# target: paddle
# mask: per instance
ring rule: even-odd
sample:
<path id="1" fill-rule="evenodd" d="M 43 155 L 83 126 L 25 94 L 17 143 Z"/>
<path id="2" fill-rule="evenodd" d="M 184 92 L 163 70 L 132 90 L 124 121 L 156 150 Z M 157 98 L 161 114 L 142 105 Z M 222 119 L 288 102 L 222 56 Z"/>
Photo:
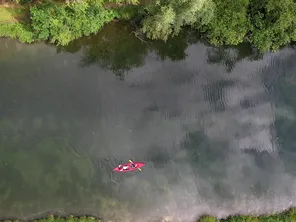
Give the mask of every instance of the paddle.
<path id="1" fill-rule="evenodd" d="M 131 163 L 133 163 L 133 161 L 131 160 L 128 161 Z M 141 168 L 136 168 L 140 171 L 141 171 Z"/>

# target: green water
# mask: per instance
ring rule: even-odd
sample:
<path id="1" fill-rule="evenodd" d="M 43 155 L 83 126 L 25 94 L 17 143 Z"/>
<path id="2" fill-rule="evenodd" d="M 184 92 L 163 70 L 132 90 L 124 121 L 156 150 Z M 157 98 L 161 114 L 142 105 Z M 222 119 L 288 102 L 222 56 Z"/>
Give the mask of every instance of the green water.
<path id="1" fill-rule="evenodd" d="M 105 27 L 98 35 L 78 40 L 65 47 L 56 47 L 44 44 L 25 45 L 9 39 L 0 39 L 0 214 L 2 218 L 15 217 L 28 219 L 52 212 L 63 214 L 90 214 L 115 221 L 147 221 L 165 216 L 191 221 L 203 212 L 221 216 L 241 212 L 261 213 L 284 209 L 295 204 L 296 149 L 294 140 L 296 129 L 295 113 L 296 109 L 295 90 L 296 50 L 288 47 L 277 53 L 261 55 L 253 51 L 249 45 L 243 44 L 236 48 L 214 48 L 199 41 L 196 34 L 188 31 L 165 43 L 142 41 L 134 36 L 131 28 L 118 22 Z M 129 159 L 147 162 L 143 170 L 124 174 L 112 173 L 113 168 Z"/>

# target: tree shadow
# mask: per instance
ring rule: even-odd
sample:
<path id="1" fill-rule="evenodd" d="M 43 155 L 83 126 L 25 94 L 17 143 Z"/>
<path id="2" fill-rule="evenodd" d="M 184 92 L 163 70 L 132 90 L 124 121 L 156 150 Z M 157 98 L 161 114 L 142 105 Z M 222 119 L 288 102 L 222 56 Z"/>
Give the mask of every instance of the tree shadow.
<path id="1" fill-rule="evenodd" d="M 160 40 L 154 41 L 148 40 L 143 36 L 139 37 L 135 34 L 134 29 L 131 25 L 125 22 L 113 22 L 104 26 L 97 34 L 75 40 L 71 42 L 66 46 L 57 46 L 57 52 L 65 52 L 76 53 L 80 51 L 82 52 L 80 67 L 84 67 L 91 66 L 96 64 L 103 68 L 112 72 L 121 80 L 124 80 L 129 71 L 135 68 L 143 66 L 149 53 L 155 53 L 159 60 L 165 60 L 178 61 L 185 60 L 187 56 L 186 51 L 189 45 L 201 43 L 209 47 L 207 50 L 207 62 L 210 64 L 223 64 L 228 72 L 232 71 L 236 64 L 244 59 L 253 60 L 257 60 L 262 58 L 262 55 L 246 43 L 241 44 L 236 47 L 225 46 L 223 47 L 213 47 L 208 45 L 202 41 L 200 33 L 195 30 L 189 29 L 185 29 L 178 35 L 169 39 L 165 42 Z"/>
<path id="2" fill-rule="evenodd" d="M 150 41 L 146 39 L 142 39 L 134 34 L 133 28 L 128 24 L 121 22 L 113 22 L 103 27 L 103 28 L 98 34 L 78 39 L 71 42 L 66 46 L 57 46 L 57 53 L 65 52 L 76 53 L 81 51 L 82 53 L 80 64 L 81 67 L 91 66 L 96 64 L 103 68 L 112 72 L 121 80 L 124 80 L 128 72 L 133 69 L 144 65 L 146 57 L 150 53 L 155 53 L 160 60 L 170 59 L 172 61 L 177 61 L 184 60 L 187 55 L 185 52 L 189 45 L 197 42 L 196 34 L 194 36 L 192 31 L 186 30 L 179 35 L 169 39 L 167 42 L 161 41 Z"/>
<path id="3" fill-rule="evenodd" d="M 191 32 L 187 31 L 189 30 L 185 30 L 176 36 L 168 39 L 167 42 L 166 42 L 159 40 L 150 43 L 151 47 L 160 59 L 160 60 L 164 60 L 169 59 L 172 61 L 179 61 L 183 60 L 187 57 L 186 50 L 190 44 L 189 39 Z"/>
<path id="4" fill-rule="evenodd" d="M 134 35 L 131 27 L 127 25 L 118 22 L 114 22 L 105 26 L 98 34 L 76 40 L 72 42 L 68 45 L 64 47 L 59 47 L 58 52 L 64 51 L 74 53 L 80 51 L 82 52 L 82 55 L 80 63 L 80 67 L 87 67 L 96 64 L 105 69 L 112 71 L 119 79 L 124 80 L 126 73 L 130 70 L 134 68 L 143 66 L 145 62 L 145 58 L 148 53 L 148 45 L 139 39 Z"/>
<path id="5" fill-rule="evenodd" d="M 225 68 L 228 73 L 231 72 L 238 62 L 242 61 L 242 60 L 246 59 L 250 61 L 254 61 L 259 60 L 263 58 L 263 54 L 261 53 L 257 50 L 252 47 L 249 43 L 242 43 L 235 47 L 231 46 L 212 47 L 207 50 L 207 54 L 208 58 L 207 61 L 209 64 L 222 64 Z"/>

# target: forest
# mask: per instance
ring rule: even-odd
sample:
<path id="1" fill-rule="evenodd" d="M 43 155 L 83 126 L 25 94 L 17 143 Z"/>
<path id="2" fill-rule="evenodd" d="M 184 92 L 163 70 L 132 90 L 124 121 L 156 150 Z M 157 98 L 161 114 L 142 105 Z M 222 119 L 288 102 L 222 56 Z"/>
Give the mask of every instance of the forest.
<path id="1" fill-rule="evenodd" d="M 177 35 L 185 28 L 196 29 L 202 38 L 214 46 L 224 45 L 236 45 L 242 42 L 249 42 L 262 52 L 267 51 L 276 51 L 280 48 L 296 40 L 296 0 L 176 0 L 158 0 L 145 3 L 134 0 L 92 0 L 72 1 L 66 0 L 66 2 L 46 0 L 39 1 L 25 0 L 14 0 L 0 5 L 0 36 L 14 38 L 26 43 L 38 41 L 46 41 L 59 45 L 65 45 L 77 38 L 97 33 L 105 24 L 115 20 L 127 21 L 134 26 L 135 33 L 145 39 L 166 41 L 170 38 Z"/>

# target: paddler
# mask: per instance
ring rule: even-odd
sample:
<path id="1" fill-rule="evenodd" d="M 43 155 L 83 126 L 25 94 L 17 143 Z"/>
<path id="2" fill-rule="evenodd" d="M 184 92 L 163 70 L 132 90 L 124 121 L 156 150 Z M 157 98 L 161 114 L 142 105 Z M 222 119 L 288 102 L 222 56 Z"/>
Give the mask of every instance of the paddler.
<path id="1" fill-rule="evenodd" d="M 120 164 L 118 167 L 118 169 L 121 171 L 130 169 L 129 168 L 129 166 L 125 165 L 124 166 Z"/>

